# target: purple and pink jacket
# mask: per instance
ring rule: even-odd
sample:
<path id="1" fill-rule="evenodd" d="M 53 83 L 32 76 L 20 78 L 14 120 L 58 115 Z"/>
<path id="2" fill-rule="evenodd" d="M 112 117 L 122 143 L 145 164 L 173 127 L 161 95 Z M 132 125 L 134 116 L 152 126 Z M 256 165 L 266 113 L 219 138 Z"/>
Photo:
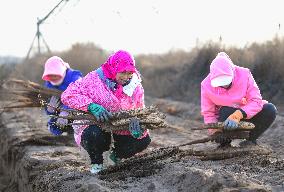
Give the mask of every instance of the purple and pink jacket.
<path id="1" fill-rule="evenodd" d="M 225 106 L 231 107 L 238 108 L 242 109 L 247 115 L 246 119 L 250 119 L 255 115 L 262 110 L 263 106 L 267 101 L 263 100 L 259 89 L 249 69 L 241 67 L 234 65 L 230 59 L 227 55 L 223 53 L 219 53 L 216 58 L 212 62 L 210 68 L 210 72 L 206 78 L 201 82 L 201 113 L 204 118 L 204 123 L 214 123 L 218 121 L 218 116 L 220 107 Z M 229 89 L 227 89 L 220 87 L 215 88 L 211 86 L 211 79 L 212 79 L 218 76 L 231 74 L 232 72 L 233 78 L 231 86 Z"/>
<path id="2" fill-rule="evenodd" d="M 92 71 L 84 77 L 69 85 L 67 89 L 63 93 L 61 96 L 61 101 L 66 105 L 71 108 L 88 112 L 87 111 L 88 105 L 91 103 L 95 103 L 101 105 L 109 111 L 112 112 L 117 112 L 121 110 L 128 110 L 140 108 L 144 108 L 144 91 L 142 85 L 140 84 L 136 87 L 131 97 L 123 93 L 122 85 L 118 85 L 118 87 L 114 90 L 110 89 L 104 81 L 102 81 L 97 71 Z M 106 63 L 104 63 L 101 67 L 105 77 L 113 80 L 118 72 L 129 71 L 134 71 L 140 78 L 139 74 L 136 70 L 134 60 L 130 54 L 124 51 L 117 51 L 114 55 L 110 56 Z M 84 126 L 73 126 L 74 130 L 74 135 L 76 143 L 80 146 L 82 131 L 89 126 Z M 130 135 L 130 131 L 127 130 L 123 131 L 115 131 L 112 133 L 122 135 Z M 148 134 L 148 130 L 145 130 L 144 135 L 138 139 L 145 138 Z"/>

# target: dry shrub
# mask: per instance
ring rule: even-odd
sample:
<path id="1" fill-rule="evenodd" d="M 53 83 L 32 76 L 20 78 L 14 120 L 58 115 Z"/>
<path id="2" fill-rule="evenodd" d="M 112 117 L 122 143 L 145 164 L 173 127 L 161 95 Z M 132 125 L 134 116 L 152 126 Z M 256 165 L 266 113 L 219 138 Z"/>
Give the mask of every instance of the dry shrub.
<path id="1" fill-rule="evenodd" d="M 253 75 L 260 88 L 264 98 L 273 102 L 280 103 L 281 99 L 284 95 L 283 91 L 284 73 L 284 37 L 280 38 L 276 36 L 275 38 L 262 44 L 254 43 L 243 48 L 229 47 L 225 47 L 217 43 L 209 42 L 201 47 L 195 47 L 192 51 L 188 52 L 180 50 L 173 50 L 164 54 L 143 54 L 135 56 L 136 64 L 142 74 L 143 84 L 146 94 L 156 97 L 165 97 L 183 101 L 194 102 L 200 103 L 200 83 L 205 78 L 209 71 L 209 65 L 219 51 L 226 51 L 235 64 L 241 66 L 251 69 Z M 55 53 L 51 55 L 57 55 L 61 57 L 70 64 L 72 68 L 81 70 L 84 75 L 100 66 L 106 60 L 110 53 L 91 43 L 77 43 L 68 50 L 63 52 Z M 21 79 L 27 79 L 37 82 L 41 82 L 41 78 L 44 63 L 50 55 L 37 55 L 17 66 L 13 73 L 12 71 L 12 76 Z M 1 67 L 1 74 L 8 74 L 3 72 Z"/>
<path id="2" fill-rule="evenodd" d="M 209 68 L 210 64 L 219 51 L 225 51 L 236 65 L 249 68 L 259 86 L 264 99 L 277 103 L 282 103 L 281 99 L 284 95 L 283 91 L 284 87 L 283 83 L 284 81 L 284 38 L 276 37 L 272 40 L 261 44 L 253 43 L 243 48 L 229 47 L 223 47 L 218 43 L 209 42 L 201 47 L 196 48 L 189 52 L 177 51 L 179 52 L 171 52 L 161 55 L 142 55 L 136 58 L 140 65 L 141 71 L 144 77 L 144 86 L 147 94 L 158 97 L 166 97 L 178 100 L 192 102 L 200 103 L 200 82 L 206 77 L 209 72 Z"/>
<path id="3" fill-rule="evenodd" d="M 94 70 L 99 67 L 99 66 L 105 62 L 109 54 L 108 52 L 97 46 L 92 43 L 88 43 L 82 44 L 83 43 L 78 43 L 73 45 L 70 49 L 60 54 L 62 58 L 72 66 L 72 68 L 82 70 L 80 71 L 84 74 L 90 73 L 89 72 Z"/>
<path id="4" fill-rule="evenodd" d="M 7 79 L 10 74 L 15 70 L 16 64 L 14 63 L 11 63 L 7 64 L 1 64 L 0 67 L 0 82 L 3 80 Z"/>
<path id="5" fill-rule="evenodd" d="M 255 59 L 252 70 L 265 98 L 270 99 L 274 101 L 280 103 L 284 102 L 280 100 L 283 96 L 283 92 L 284 84 L 283 86 L 284 78 L 283 76 L 284 72 L 284 38 L 279 38 L 276 36 L 272 41 L 268 41 L 265 45 L 255 45 L 250 49 L 257 50 L 257 56 Z"/>
<path id="6" fill-rule="evenodd" d="M 218 44 L 214 44 L 210 43 L 201 48 L 196 48 L 195 51 L 196 53 L 192 59 L 192 60 L 184 64 L 182 69 L 180 71 L 178 81 L 174 82 L 174 86 L 173 94 L 174 92 L 173 98 L 180 100 L 194 102 L 199 102 L 200 94 L 200 85 L 201 81 L 205 78 L 209 71 L 209 67 L 210 63 L 214 58 L 216 55 L 220 50 L 220 48 Z"/>
<path id="7" fill-rule="evenodd" d="M 31 58 L 26 60 L 25 60 L 20 64 L 18 64 L 13 72 L 14 73 L 11 73 L 10 77 L 20 79 L 33 81 L 38 83 L 42 83 L 41 77 L 44 69 L 44 65 L 45 61 L 52 55 L 36 55 Z"/>
<path id="8" fill-rule="evenodd" d="M 194 52 L 187 52 L 179 50 L 175 50 L 164 54 L 159 54 L 139 55 L 135 58 L 137 65 L 140 70 L 142 74 L 143 81 L 143 85 L 147 94 L 157 97 L 171 97 L 173 94 L 172 90 L 175 89 L 172 84 L 178 80 L 179 74 L 182 68 L 185 63 L 190 61 Z"/>
<path id="9" fill-rule="evenodd" d="M 30 80 L 39 83 L 44 83 L 41 79 L 42 74 L 44 70 L 44 64 L 48 58 L 55 55 L 60 57 L 66 62 L 70 64 L 71 68 L 79 70 L 85 75 L 89 72 L 95 69 L 103 63 L 104 63 L 108 56 L 107 52 L 99 47 L 91 43 L 78 43 L 73 45 L 70 49 L 64 52 L 55 52 L 51 54 L 36 55 L 31 58 L 27 60 L 24 60 L 21 64 L 17 65 L 16 70 L 12 73 L 10 77 L 27 80 Z"/>

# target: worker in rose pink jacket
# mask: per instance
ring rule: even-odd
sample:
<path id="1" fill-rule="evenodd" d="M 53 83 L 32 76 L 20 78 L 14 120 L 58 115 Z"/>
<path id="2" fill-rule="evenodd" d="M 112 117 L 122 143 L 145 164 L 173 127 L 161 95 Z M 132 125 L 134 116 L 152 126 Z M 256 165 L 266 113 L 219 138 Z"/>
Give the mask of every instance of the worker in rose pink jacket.
<path id="1" fill-rule="evenodd" d="M 263 100 L 259 89 L 249 69 L 234 65 L 228 55 L 221 51 L 212 62 L 210 66 L 210 72 L 206 78 L 201 82 L 201 114 L 203 115 L 205 123 L 225 122 L 224 131 L 229 131 L 237 129 L 240 120 L 251 122 L 255 124 L 255 128 L 250 133 L 249 139 L 240 143 L 240 145 L 255 144 L 259 136 L 268 129 L 275 119 L 277 111 L 274 105 Z M 231 140 L 221 136 L 214 140 L 222 146 L 230 145 Z M 210 129 L 208 133 L 213 134 L 214 130 Z"/>
<path id="2" fill-rule="evenodd" d="M 105 63 L 98 69 L 89 73 L 83 78 L 68 86 L 68 87 L 62 94 L 61 99 L 64 104 L 71 108 L 80 110 L 92 113 L 100 122 L 105 122 L 112 118 L 112 112 L 117 112 L 121 110 L 130 110 L 144 107 L 144 91 L 141 82 L 140 76 L 135 66 L 135 60 L 128 52 L 121 50 L 111 55 Z M 97 125 L 92 125 L 88 126 L 73 126 L 75 139 L 78 145 L 81 145 L 88 153 L 91 160 L 91 173 L 97 173 L 103 169 L 103 152 L 108 150 L 111 143 L 111 133 L 105 132 Z M 147 148 L 151 141 L 147 130 L 142 130 L 138 122 L 130 122 L 130 130 L 141 130 L 133 134 L 129 130 L 121 131 L 114 131 L 113 133 L 114 145 L 110 157 L 115 163 L 119 162 L 122 158 L 128 158 Z"/>

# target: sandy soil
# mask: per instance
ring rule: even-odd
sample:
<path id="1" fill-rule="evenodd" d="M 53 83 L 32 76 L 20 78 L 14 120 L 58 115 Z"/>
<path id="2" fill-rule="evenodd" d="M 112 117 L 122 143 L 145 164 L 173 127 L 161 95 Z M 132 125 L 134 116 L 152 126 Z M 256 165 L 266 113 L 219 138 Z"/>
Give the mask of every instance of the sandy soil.
<path id="1" fill-rule="evenodd" d="M 167 191 L 172 192 L 181 191 L 284 191 L 284 131 L 283 127 L 284 117 L 280 112 L 274 124 L 259 140 L 262 149 L 273 152 L 269 154 L 254 154 L 248 152 L 232 158 L 223 160 L 203 160 L 197 156 L 189 155 L 184 151 L 199 150 L 213 151 L 222 150 L 225 154 L 227 149 L 218 149 L 215 143 L 198 144 L 190 147 L 186 147 L 182 150 L 170 147 L 207 136 L 205 131 L 193 131 L 189 129 L 200 125 L 201 119 L 198 106 L 191 104 L 162 99 L 155 99 L 146 97 L 147 105 L 153 104 L 157 105 L 159 109 L 167 114 L 167 122 L 171 125 L 171 129 L 164 129 L 151 131 L 152 142 L 148 149 L 142 153 L 115 166 L 111 166 L 99 175 L 91 175 L 88 170 L 88 159 L 84 150 L 80 150 L 75 144 L 72 137 L 68 136 L 55 137 L 50 135 L 46 128 L 46 118 L 41 110 L 36 109 L 18 110 L 2 113 L 0 119 L 0 131 L 1 135 L 0 146 L 0 191 L 131 191 Z M 237 150 L 239 141 L 235 140 L 233 144 Z"/>

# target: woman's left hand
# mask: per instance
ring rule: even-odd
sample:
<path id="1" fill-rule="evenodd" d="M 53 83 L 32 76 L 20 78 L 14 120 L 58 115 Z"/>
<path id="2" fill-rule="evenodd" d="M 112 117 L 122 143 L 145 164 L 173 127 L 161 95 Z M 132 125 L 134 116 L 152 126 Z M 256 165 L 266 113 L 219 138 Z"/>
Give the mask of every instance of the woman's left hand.
<path id="1" fill-rule="evenodd" d="M 129 130 L 131 134 L 134 138 L 138 138 L 142 136 L 143 135 L 143 131 L 140 125 L 139 119 L 137 118 L 132 118 L 130 121 L 129 126 Z"/>

